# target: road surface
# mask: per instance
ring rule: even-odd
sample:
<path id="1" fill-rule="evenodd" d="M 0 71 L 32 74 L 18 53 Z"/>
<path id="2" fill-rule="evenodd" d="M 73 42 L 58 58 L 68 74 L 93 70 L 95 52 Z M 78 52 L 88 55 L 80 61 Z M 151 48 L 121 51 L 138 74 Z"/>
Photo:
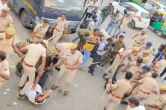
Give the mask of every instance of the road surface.
<path id="1" fill-rule="evenodd" d="M 26 100 L 18 100 L 17 97 L 17 84 L 19 80 L 19 79 L 15 74 L 15 66 L 16 64 L 19 60 L 17 56 L 11 51 L 9 53 L 9 57 L 11 73 L 11 78 L 9 82 L 5 87 L 0 90 L 0 110 L 103 110 L 104 95 L 103 82 L 101 75 L 102 71 L 97 71 L 96 76 L 92 76 L 90 75 L 85 71 L 80 71 L 77 76 L 74 82 L 74 86 L 72 88 L 71 93 L 70 95 L 65 97 L 58 93 L 54 92 L 46 104 L 37 106 L 35 106 L 31 104 Z M 29 30 L 25 29 L 20 23 L 18 19 L 14 16 L 14 19 L 17 30 L 17 41 L 23 40 L 29 37 Z M 156 48 L 162 43 L 166 42 L 166 40 L 157 36 L 152 32 L 150 30 L 146 30 L 149 36 L 148 40 L 152 42 L 154 47 Z M 136 31 L 127 31 L 127 36 L 125 40 L 127 45 L 130 47 L 131 43 L 131 35 Z M 0 47 L 2 46 L 0 43 Z"/>

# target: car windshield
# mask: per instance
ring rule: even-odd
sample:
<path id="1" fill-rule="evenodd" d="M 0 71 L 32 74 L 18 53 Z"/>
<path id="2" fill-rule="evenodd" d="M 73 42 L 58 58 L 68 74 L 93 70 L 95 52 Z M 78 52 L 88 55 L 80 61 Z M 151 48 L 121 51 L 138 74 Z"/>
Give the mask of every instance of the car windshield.
<path id="1" fill-rule="evenodd" d="M 65 10 L 81 10 L 82 5 L 82 3 L 83 5 L 82 0 L 45 0 L 45 7 L 49 7 L 54 8 Z"/>

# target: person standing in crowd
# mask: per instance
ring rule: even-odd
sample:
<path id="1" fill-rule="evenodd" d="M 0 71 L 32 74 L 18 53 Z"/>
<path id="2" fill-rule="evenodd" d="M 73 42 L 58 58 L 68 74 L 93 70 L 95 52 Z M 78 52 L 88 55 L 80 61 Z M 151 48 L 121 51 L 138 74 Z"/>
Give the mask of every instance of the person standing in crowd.
<path id="1" fill-rule="evenodd" d="M 121 48 L 125 48 L 124 49 L 126 48 L 124 40 L 125 39 L 125 35 L 121 34 L 120 34 L 116 40 L 114 42 L 114 51 L 115 55 L 118 53 Z"/>
<path id="2" fill-rule="evenodd" d="M 63 95 L 68 95 L 70 91 L 70 86 L 71 86 L 74 79 L 75 79 L 76 75 L 78 72 L 78 70 L 83 61 L 82 62 L 83 58 L 83 57 L 80 51 L 77 50 L 77 45 L 75 44 L 71 44 L 68 52 L 66 50 L 62 57 L 61 55 L 62 61 L 62 63 L 60 67 L 60 71 L 56 82 L 55 83 L 55 87 L 54 85 L 52 89 L 57 89 L 61 91 Z"/>
<path id="3" fill-rule="evenodd" d="M 142 49 L 141 54 L 143 55 L 141 55 L 143 58 L 143 63 L 146 65 L 151 65 L 152 62 L 154 57 L 153 52 L 152 43 L 151 42 L 147 42 L 146 44 Z"/>
<path id="4" fill-rule="evenodd" d="M 13 30 L 14 28 L 13 21 L 10 15 L 9 14 L 9 10 L 7 9 L 3 9 L 2 11 L 1 9 L 0 18 L 0 25 L 1 23 L 0 28 L 0 40 L 2 47 L 1 45 L 0 49 L 5 51 L 6 52 L 10 50 L 9 48 L 11 44 L 11 40 L 10 42 L 11 36 L 12 38 L 15 33 L 15 30 Z"/>
<path id="5" fill-rule="evenodd" d="M 118 54 L 116 55 L 115 59 L 112 64 L 113 65 L 111 65 L 107 68 L 106 69 L 105 74 L 109 75 L 107 76 L 112 76 L 113 75 L 113 77 L 112 77 L 114 82 L 116 80 L 116 76 L 117 72 L 119 66 L 125 62 L 123 62 L 125 58 L 124 52 L 125 54 L 125 51 L 123 47 L 122 49 L 120 49 Z M 110 75 L 110 73 L 111 73 L 111 74 Z"/>
<path id="6" fill-rule="evenodd" d="M 1 51 L 0 52 L 0 88 L 3 86 L 6 81 L 10 79 L 10 73 L 9 68 L 9 64 L 7 60 L 7 56 L 5 52 Z"/>
<path id="7" fill-rule="evenodd" d="M 136 98 L 135 97 L 131 97 L 128 101 L 128 105 L 126 110 L 146 110 L 144 106 L 145 105 L 141 105 L 140 101 Z"/>
<path id="8" fill-rule="evenodd" d="M 18 53 L 26 53 L 26 54 L 22 56 L 24 56 L 22 64 L 23 66 L 23 74 L 19 83 L 19 88 L 23 88 L 24 86 L 27 82 L 27 79 L 29 83 L 30 82 L 34 84 L 33 86 L 35 89 L 35 87 L 38 82 L 44 71 L 45 66 L 46 62 L 46 48 L 45 46 L 41 44 L 42 40 L 41 36 L 34 36 L 36 37 L 32 37 L 33 41 L 33 43 L 26 46 L 20 49 L 19 49 L 13 44 L 12 43 L 14 50 Z M 36 68 L 37 63 L 39 62 L 39 61 L 41 57 L 41 63 L 39 67 L 40 68 Z M 36 78 L 35 77 L 37 71 L 38 73 L 38 74 Z"/>
<path id="9" fill-rule="evenodd" d="M 161 77 L 163 77 L 165 73 L 166 63 L 166 58 L 162 59 L 160 61 L 156 62 L 154 66 L 156 71 L 160 76 Z"/>
<path id="10" fill-rule="evenodd" d="M 164 50 L 166 47 L 164 44 L 161 44 L 159 48 L 158 49 L 157 55 L 156 53 L 155 56 L 152 62 L 154 64 L 158 61 L 165 58 L 165 55 Z"/>
<path id="11" fill-rule="evenodd" d="M 62 37 L 65 30 L 66 29 L 67 31 L 68 25 L 68 21 L 67 21 L 65 16 L 63 15 L 57 19 L 57 23 L 54 28 L 52 37 L 50 38 L 51 42 L 51 43 L 56 44 Z"/>
<path id="12" fill-rule="evenodd" d="M 108 100 L 109 98 L 107 105 L 105 106 L 105 110 L 113 110 L 111 109 L 115 103 L 116 104 L 117 104 L 121 102 L 125 96 L 125 95 L 129 94 L 132 88 L 132 86 L 130 82 L 130 81 L 132 77 L 132 73 L 128 72 L 127 72 L 125 76 L 125 79 L 118 80 L 116 83 L 112 84 L 112 81 L 109 82 L 106 87 L 106 91 L 108 92 Z"/>
<path id="13" fill-rule="evenodd" d="M 101 64 L 101 61 L 103 56 L 106 52 L 108 45 L 110 39 L 104 40 L 103 36 L 101 39 L 102 39 L 97 48 L 95 52 L 91 55 L 93 59 L 93 63 L 89 66 L 89 73 L 92 75 L 94 75 L 94 71 L 97 65 L 97 64 Z"/>
<path id="14" fill-rule="evenodd" d="M 141 48 L 146 44 L 147 40 L 148 37 L 146 32 L 144 31 L 142 31 L 138 33 L 132 37 L 133 39 L 133 46 L 131 47 L 136 47 Z"/>
<path id="15" fill-rule="evenodd" d="M 46 32 L 48 31 L 49 25 L 47 20 L 44 20 L 42 21 L 36 25 L 32 33 L 32 36 L 34 34 L 38 34 L 43 38 L 45 38 Z"/>

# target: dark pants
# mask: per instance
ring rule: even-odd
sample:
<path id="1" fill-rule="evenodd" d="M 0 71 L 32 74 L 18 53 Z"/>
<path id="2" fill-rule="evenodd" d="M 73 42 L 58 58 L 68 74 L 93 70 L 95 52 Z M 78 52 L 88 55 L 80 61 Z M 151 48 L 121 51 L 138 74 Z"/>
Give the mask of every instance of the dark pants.
<path id="1" fill-rule="evenodd" d="M 93 57 L 93 65 L 92 63 L 89 67 L 89 73 L 92 75 L 94 75 L 94 73 L 96 66 L 100 63 L 101 59 L 101 56 L 96 54 L 94 54 Z"/>
<path id="2" fill-rule="evenodd" d="M 160 77 L 163 77 L 166 73 L 166 66 L 165 69 L 160 73 Z M 166 80 L 166 77 L 163 79 Z"/>

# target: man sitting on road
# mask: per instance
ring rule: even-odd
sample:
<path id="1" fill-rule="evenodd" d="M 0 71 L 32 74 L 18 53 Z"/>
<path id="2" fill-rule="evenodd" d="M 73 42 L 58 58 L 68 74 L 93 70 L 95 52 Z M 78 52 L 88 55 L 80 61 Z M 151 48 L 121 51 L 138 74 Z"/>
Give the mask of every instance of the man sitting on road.
<path id="1" fill-rule="evenodd" d="M 43 92 L 41 86 L 38 84 L 36 85 L 34 89 L 32 89 L 33 85 L 33 83 L 29 82 L 28 83 L 27 82 L 22 90 L 20 90 L 19 96 L 21 97 L 26 96 L 31 103 L 36 104 L 43 104 L 47 99 L 50 95 L 52 91 L 50 90 Z"/>

